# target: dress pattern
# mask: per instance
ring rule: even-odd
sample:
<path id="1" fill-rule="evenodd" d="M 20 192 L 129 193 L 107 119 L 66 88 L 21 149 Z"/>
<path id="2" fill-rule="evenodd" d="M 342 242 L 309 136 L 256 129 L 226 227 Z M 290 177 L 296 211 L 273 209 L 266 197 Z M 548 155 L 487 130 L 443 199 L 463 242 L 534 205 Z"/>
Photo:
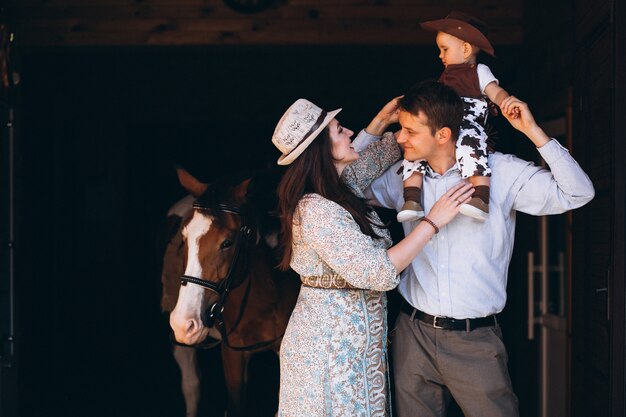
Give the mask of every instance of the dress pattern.
<path id="1" fill-rule="evenodd" d="M 386 291 L 397 286 L 400 277 L 385 252 L 392 242 L 387 229 L 375 228 L 381 239 L 374 239 L 363 234 L 350 214 L 339 205 L 316 194 L 308 194 L 300 201 L 294 218 L 292 268 L 302 276 L 303 286 L 282 342 L 280 354 L 281 378 L 280 384 L 279 417 L 338 417 L 381 417 L 389 415 L 387 352 Z M 381 141 L 371 144 L 351 166 L 345 169 L 342 178 L 358 196 L 363 196 L 363 189 L 401 156 L 393 135 L 385 135 Z M 380 224 L 380 218 L 373 212 L 372 219 Z M 345 284 L 346 288 L 327 288 Z"/>

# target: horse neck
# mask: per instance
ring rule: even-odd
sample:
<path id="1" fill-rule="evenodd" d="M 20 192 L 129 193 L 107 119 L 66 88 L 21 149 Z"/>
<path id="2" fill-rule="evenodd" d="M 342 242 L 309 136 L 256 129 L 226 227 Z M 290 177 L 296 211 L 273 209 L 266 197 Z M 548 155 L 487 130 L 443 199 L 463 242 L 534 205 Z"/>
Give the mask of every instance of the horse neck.
<path id="1" fill-rule="evenodd" d="M 299 280 L 292 275 L 283 273 L 275 268 L 276 260 L 270 248 L 262 242 L 256 247 L 252 254 L 247 276 L 237 288 L 231 292 L 224 313 L 226 328 L 237 325 L 231 336 L 231 343 L 250 344 L 273 339 L 281 336 L 284 332 L 298 295 L 299 287 Z"/>
<path id="2" fill-rule="evenodd" d="M 244 297 L 246 292 L 250 291 L 254 293 L 254 299 L 260 295 L 268 296 L 273 294 L 274 286 L 273 266 L 271 259 L 271 255 L 261 243 L 252 250 L 250 256 L 250 260 L 247 269 L 247 273 L 238 286 L 231 291 L 229 297 L 238 302 Z M 249 286 L 250 290 L 247 289 Z"/>

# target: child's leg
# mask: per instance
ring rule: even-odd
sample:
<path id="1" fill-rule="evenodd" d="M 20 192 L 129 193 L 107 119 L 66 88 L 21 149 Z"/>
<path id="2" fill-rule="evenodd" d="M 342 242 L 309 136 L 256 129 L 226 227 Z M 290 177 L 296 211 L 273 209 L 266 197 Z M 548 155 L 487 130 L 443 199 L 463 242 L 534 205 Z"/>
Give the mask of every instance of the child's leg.
<path id="1" fill-rule="evenodd" d="M 490 181 L 490 177 L 480 176 L 472 176 L 467 179 L 474 186 L 475 190 L 473 197 L 480 198 L 485 204 L 489 204 Z"/>
<path id="2" fill-rule="evenodd" d="M 421 193 L 423 178 L 422 174 L 418 172 L 414 172 L 412 175 L 403 182 L 404 193 L 404 197 L 405 201 L 413 201 L 417 202 L 421 204 Z"/>
<path id="3" fill-rule="evenodd" d="M 397 216 L 398 221 L 401 222 L 416 220 L 424 215 L 424 211 L 421 202 L 421 194 L 424 166 L 419 162 L 405 161 L 403 163 L 403 187 L 404 203 Z"/>
<path id="4" fill-rule="evenodd" d="M 475 189 L 474 195 L 470 201 L 461 205 L 459 209 L 462 214 L 481 220 L 487 220 L 489 211 L 489 191 L 491 170 L 488 165 L 487 148 L 486 142 L 487 138 L 486 132 L 482 126 L 476 123 L 464 119 L 462 123 L 461 129 L 457 143 L 456 154 L 462 177 L 467 179 L 474 185 Z"/>

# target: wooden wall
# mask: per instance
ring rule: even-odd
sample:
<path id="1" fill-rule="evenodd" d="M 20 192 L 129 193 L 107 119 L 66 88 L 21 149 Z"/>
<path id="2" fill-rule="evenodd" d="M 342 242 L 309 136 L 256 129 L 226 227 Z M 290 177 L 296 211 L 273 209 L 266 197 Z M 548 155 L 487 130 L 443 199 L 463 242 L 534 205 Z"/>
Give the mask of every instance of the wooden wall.
<path id="1" fill-rule="evenodd" d="M 574 115 L 574 146 L 595 186 L 596 196 L 586 209 L 575 214 L 575 234 L 580 238 L 574 242 L 572 377 L 572 416 L 624 416 L 624 409 L 624 196 L 625 156 L 623 115 L 626 110 L 623 97 L 626 84 L 623 76 L 624 64 L 624 34 L 626 14 L 621 2 L 575 0 Z"/>
<path id="2" fill-rule="evenodd" d="M 530 0 L 525 3 L 524 24 L 524 51 L 519 57 L 519 84 L 507 90 L 528 103 L 537 121 L 542 125 L 556 119 L 567 119 L 569 97 L 573 76 L 573 0 L 564 0 L 557 2 L 546 2 L 539 8 L 536 1 Z M 528 282 L 527 275 L 528 261 L 527 254 L 531 251 L 535 252 L 538 263 L 539 233 L 541 218 L 518 212 L 515 242 L 515 249 L 509 270 L 507 312 L 512 315 L 510 331 L 511 342 L 507 347 L 509 351 L 511 375 L 520 406 L 520 416 L 525 417 L 540 416 L 541 402 L 539 382 L 541 365 L 539 326 L 535 327 L 536 337 L 529 341 L 526 328 L 528 319 Z M 531 142 L 521 135 L 512 144 L 511 152 L 527 160 L 541 164 L 541 157 Z M 556 242 L 563 237 L 554 234 L 550 237 Z M 579 159 L 579 154 L 575 148 L 572 152 L 575 158 Z M 537 287 L 534 300 L 538 300 L 539 292 Z M 563 141 L 564 146 L 572 147 Z M 559 353 L 566 355 L 566 350 Z"/>
<path id="3" fill-rule="evenodd" d="M 245 14 L 234 11 L 221 0 L 8 0 L 9 20 L 15 23 L 21 46 L 78 45 L 82 46 L 105 45 L 192 45 L 329 44 L 431 44 L 434 36 L 418 28 L 420 21 L 444 17 L 452 8 L 469 12 L 491 24 L 491 38 L 494 44 L 518 44 L 522 42 L 522 0 L 279 0 L 264 11 L 254 14 Z"/>

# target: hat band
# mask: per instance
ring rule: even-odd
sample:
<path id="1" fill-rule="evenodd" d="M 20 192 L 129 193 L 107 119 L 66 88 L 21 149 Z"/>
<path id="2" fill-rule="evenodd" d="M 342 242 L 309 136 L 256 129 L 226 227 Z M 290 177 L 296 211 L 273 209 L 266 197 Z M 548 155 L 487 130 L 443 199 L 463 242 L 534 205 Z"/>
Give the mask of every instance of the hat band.
<path id="1" fill-rule="evenodd" d="M 288 155 L 296 149 L 304 142 L 305 142 L 308 137 L 320 127 L 327 115 L 327 112 L 324 110 L 322 110 L 320 115 L 314 124 L 309 130 L 303 138 L 295 145 L 293 149 L 291 149 L 287 155 Z"/>

